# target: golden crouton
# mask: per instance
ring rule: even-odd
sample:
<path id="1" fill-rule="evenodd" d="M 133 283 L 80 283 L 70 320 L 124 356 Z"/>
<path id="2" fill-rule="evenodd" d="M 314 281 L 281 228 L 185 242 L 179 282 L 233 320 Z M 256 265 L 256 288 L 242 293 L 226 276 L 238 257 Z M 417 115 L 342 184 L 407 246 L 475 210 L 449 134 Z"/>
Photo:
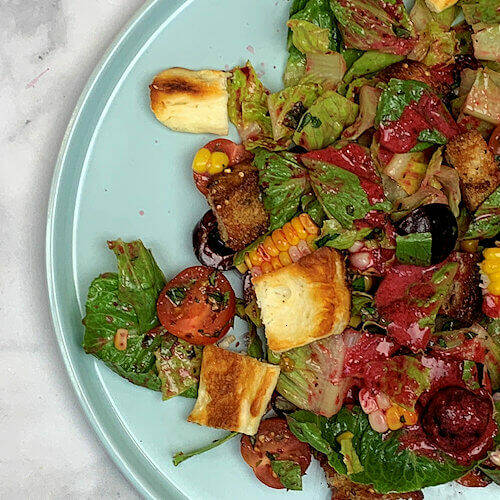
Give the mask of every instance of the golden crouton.
<path id="1" fill-rule="evenodd" d="M 256 239 L 267 231 L 269 221 L 269 217 L 262 203 L 257 170 L 254 166 L 248 163 L 241 163 L 231 168 L 231 172 L 223 172 L 214 176 L 208 186 L 207 199 L 217 219 L 219 232 L 224 243 L 230 248 L 236 251 L 242 250 Z"/>
<path id="2" fill-rule="evenodd" d="M 227 109 L 228 93 L 226 89 L 229 74 L 222 71 L 208 70 L 194 71 L 182 68 L 170 68 L 157 75 L 150 86 L 150 92 L 151 108 L 158 120 L 171 129 L 179 131 L 195 133 L 211 133 L 219 135 L 228 135 L 228 118 Z"/>
<path id="3" fill-rule="evenodd" d="M 472 130 L 454 137 L 449 142 L 446 148 L 446 157 L 448 162 L 457 169 L 460 180 L 463 198 L 468 209 L 474 212 L 478 207 L 500 184 L 500 169 L 495 160 L 494 156 L 479 131 Z"/>

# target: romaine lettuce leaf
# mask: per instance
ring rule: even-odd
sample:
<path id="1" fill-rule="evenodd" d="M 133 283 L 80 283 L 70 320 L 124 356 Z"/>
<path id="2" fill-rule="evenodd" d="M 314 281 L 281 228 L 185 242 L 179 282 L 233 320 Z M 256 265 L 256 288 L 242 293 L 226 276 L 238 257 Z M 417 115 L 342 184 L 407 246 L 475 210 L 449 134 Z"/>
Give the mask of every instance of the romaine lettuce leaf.
<path id="1" fill-rule="evenodd" d="M 375 50 L 370 50 L 363 53 L 352 65 L 344 77 L 344 82 L 349 83 L 359 77 L 380 71 L 381 70 L 388 66 L 404 59 L 404 56 L 392 54 L 389 54 Z"/>
<path id="2" fill-rule="evenodd" d="M 472 26 L 478 23 L 485 23 L 489 24 L 500 23 L 500 11 L 498 10 L 498 6 L 493 0 L 462 0 L 460 3 L 467 23 Z"/>
<path id="3" fill-rule="evenodd" d="M 413 26 L 406 11 L 402 0 L 393 0 L 389 2 L 381 2 L 377 0 L 331 0 L 331 6 L 334 14 L 340 26 L 339 26 L 344 42 L 347 47 L 363 50 L 376 50 L 386 53 L 400 55 L 407 55 L 412 49 L 416 40 Z"/>
<path id="4" fill-rule="evenodd" d="M 292 43 L 298 50 L 304 54 L 313 53 L 325 54 L 329 49 L 330 40 L 329 39 L 330 31 L 326 28 L 322 28 L 306 20 L 292 19 L 288 21 L 287 25 L 292 31 Z"/>
<path id="5" fill-rule="evenodd" d="M 320 91 L 319 85 L 312 83 L 307 84 L 302 84 L 286 88 L 276 93 L 269 95 L 267 100 L 269 112 L 272 124 L 273 137 L 277 141 L 281 139 L 291 139 L 294 131 L 297 127 L 302 116 L 307 110 L 318 98 Z"/>
<path id="6" fill-rule="evenodd" d="M 90 285 L 86 305 L 86 315 L 83 321 L 85 328 L 83 343 L 84 350 L 105 362 L 111 369 L 134 384 L 146 387 L 157 391 L 161 390 L 161 382 L 157 374 L 154 353 L 161 341 L 161 336 L 152 337 L 141 331 L 137 314 L 132 305 L 121 300 L 119 291 L 120 281 L 118 275 L 114 273 L 105 273 L 94 280 Z M 127 347 L 122 351 L 115 348 L 114 341 L 116 331 L 121 328 L 128 330 Z"/>
<path id="7" fill-rule="evenodd" d="M 316 151 L 302 155 L 301 158 L 309 172 L 312 186 L 317 197 L 328 217 L 335 219 L 346 229 L 352 228 L 355 220 L 363 219 L 367 213 L 373 210 L 381 210 L 386 211 L 391 208 L 391 204 L 385 200 L 380 178 L 375 169 L 368 150 L 354 143 L 350 143 L 339 148 L 331 147 L 321 151 Z"/>
<path id="8" fill-rule="evenodd" d="M 464 239 L 488 238 L 492 238 L 496 236 L 500 233 L 500 186 L 480 205 L 474 214 L 474 217 L 465 235 Z"/>
<path id="9" fill-rule="evenodd" d="M 160 347 L 155 353 L 157 370 L 162 383 L 162 387 L 163 401 L 197 387 L 201 367 L 202 347 L 190 344 L 179 338 L 170 334 L 164 329 Z"/>
<path id="10" fill-rule="evenodd" d="M 340 82 L 341 82 L 346 70 L 346 63 L 344 57 L 340 54 L 336 52 L 330 52 L 325 54 L 313 53 L 308 53 L 306 57 L 306 66 L 304 75 L 301 80 L 301 83 L 316 83 L 320 84 L 323 90 L 335 90 Z"/>
<path id="11" fill-rule="evenodd" d="M 283 82 L 285 87 L 293 86 L 299 84 L 306 71 L 306 56 L 300 52 L 297 48 L 292 45 L 289 49 L 289 57 L 288 57 L 283 78 Z"/>
<path id="12" fill-rule="evenodd" d="M 290 430 L 300 440 L 308 443 L 317 450 L 327 455 L 329 463 L 339 473 L 344 474 L 348 472 L 343 460 L 340 444 L 337 439 L 345 432 L 352 433 L 352 444 L 363 470 L 349 475 L 350 480 L 359 483 L 373 485 L 375 491 L 382 494 L 392 492 L 400 493 L 414 491 L 426 487 L 446 483 L 462 476 L 473 467 L 463 467 L 436 451 L 439 458 L 435 460 L 401 447 L 400 438 L 405 431 L 390 432 L 387 437 L 371 429 L 367 415 L 358 407 L 353 407 L 351 411 L 344 407 L 335 415 L 328 419 L 303 410 L 295 412 L 287 417 Z"/>
<path id="13" fill-rule="evenodd" d="M 263 203 L 270 216 L 270 231 L 279 228 L 294 217 L 299 212 L 302 197 L 311 190 L 310 184 L 307 173 L 294 154 L 286 152 L 275 153 L 264 150 L 258 150 L 255 155 L 254 164 L 259 169 L 259 180 L 264 192 Z"/>
<path id="14" fill-rule="evenodd" d="M 331 144 L 338 138 L 345 127 L 352 124 L 356 118 L 358 111 L 358 105 L 347 99 L 334 91 L 327 91 L 322 95 L 316 101 L 303 116 L 294 134 L 293 139 L 296 144 L 301 146 L 308 150 L 316 150 L 321 149 Z"/>
<path id="15" fill-rule="evenodd" d="M 486 121 L 494 125 L 500 125 L 500 74 L 487 68 L 477 71 L 475 80 L 467 96 L 462 109 L 464 113 Z"/>
<path id="16" fill-rule="evenodd" d="M 404 236 L 400 235 L 396 235 L 396 257 L 399 262 L 405 264 L 410 264 L 418 266 L 429 266 L 431 263 L 432 235 L 428 232 L 421 233 L 412 233 Z"/>
<path id="17" fill-rule="evenodd" d="M 380 89 L 367 85 L 363 85 L 360 90 L 359 95 L 359 113 L 354 123 L 343 131 L 342 135 L 342 139 L 355 141 L 366 131 L 374 126 L 376 112 L 381 92 Z"/>
<path id="18" fill-rule="evenodd" d="M 121 302 L 129 303 L 133 306 L 138 318 L 140 333 L 145 333 L 158 325 L 156 306 L 158 296 L 165 284 L 165 278 L 155 261 L 150 250 L 145 248 L 141 240 L 126 243 L 119 239 L 115 241 L 109 241 L 108 246 L 115 254 L 117 259 L 119 283 L 118 294 Z"/>
<path id="19" fill-rule="evenodd" d="M 324 221 L 320 237 L 315 243 L 318 248 L 324 246 L 335 248 L 341 250 L 346 250 L 352 247 L 355 242 L 362 240 L 372 232 L 372 229 L 368 227 L 359 229 L 354 228 L 346 229 L 335 219 L 329 219 Z"/>
<path id="20" fill-rule="evenodd" d="M 471 36 L 474 50 L 474 54 L 477 59 L 497 62 L 500 62 L 500 24 L 496 24 L 494 25 L 485 27 L 485 28 L 478 31 Z"/>
<path id="21" fill-rule="evenodd" d="M 286 142 L 274 141 L 271 120 L 268 112 L 267 99 L 269 92 L 262 84 L 250 62 L 247 62 L 245 66 L 233 68 L 232 76 L 228 81 L 228 111 L 230 120 L 236 127 L 243 143 L 247 149 L 253 149 L 257 147 L 264 147 L 270 150 L 278 150 L 287 148 Z"/>

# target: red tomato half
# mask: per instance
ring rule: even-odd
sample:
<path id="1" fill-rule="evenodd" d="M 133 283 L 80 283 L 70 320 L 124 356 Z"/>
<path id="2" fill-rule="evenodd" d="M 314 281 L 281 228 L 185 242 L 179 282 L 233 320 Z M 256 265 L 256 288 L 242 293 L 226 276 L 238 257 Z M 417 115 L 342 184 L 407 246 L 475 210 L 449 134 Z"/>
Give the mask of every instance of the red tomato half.
<path id="1" fill-rule="evenodd" d="M 172 334 L 192 344 L 199 345 L 212 344 L 225 335 L 233 323 L 235 311 L 235 294 L 230 284 L 223 274 L 214 268 L 203 266 L 194 266 L 186 269 L 180 273 L 167 284 L 160 294 L 157 304 L 158 318 L 165 329 Z"/>
<path id="2" fill-rule="evenodd" d="M 489 147 L 495 156 L 496 155 L 500 155 L 500 125 L 498 125 L 493 131 L 488 143 Z"/>
<path id="3" fill-rule="evenodd" d="M 208 149 L 211 152 L 223 152 L 228 156 L 229 162 L 228 166 L 230 167 L 246 160 L 251 160 L 253 157 L 252 153 L 247 151 L 242 144 L 237 144 L 227 139 L 216 139 L 208 143 L 203 147 Z M 207 186 L 210 180 L 211 175 L 207 173 L 198 173 L 193 171 L 194 180 L 197 187 L 200 192 L 205 195 L 207 194 Z"/>
<path id="4" fill-rule="evenodd" d="M 266 485 L 272 488 L 283 489 L 284 487 L 271 468 L 271 462 L 268 454 L 272 455 L 275 460 L 290 460 L 295 462 L 300 466 L 302 475 L 306 472 L 311 460 L 311 453 L 309 445 L 298 440 L 289 429 L 286 420 L 281 418 L 269 418 L 261 422 L 257 433 L 252 439 L 248 436 L 244 435 L 241 440 L 241 453 L 244 460 L 253 470 L 257 478 Z M 253 438 L 255 444 L 251 443 Z"/>
<path id="5" fill-rule="evenodd" d="M 456 482 L 464 486 L 469 487 L 485 487 L 492 482 L 487 476 L 477 469 L 473 469 L 473 470 L 464 476 L 456 480 Z"/>

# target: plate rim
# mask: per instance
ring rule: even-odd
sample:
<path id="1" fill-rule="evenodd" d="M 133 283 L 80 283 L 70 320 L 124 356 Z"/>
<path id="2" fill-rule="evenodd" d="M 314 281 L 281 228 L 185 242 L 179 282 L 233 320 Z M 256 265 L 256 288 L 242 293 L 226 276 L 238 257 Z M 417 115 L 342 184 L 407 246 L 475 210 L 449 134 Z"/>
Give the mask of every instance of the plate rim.
<path id="1" fill-rule="evenodd" d="M 48 292 L 50 316 L 59 351 L 74 392 L 87 420 L 107 454 L 123 475 L 141 496 L 145 498 L 158 498 L 153 492 L 153 487 L 141 474 L 128 465 L 121 452 L 113 443 L 109 431 L 101 420 L 95 406 L 87 396 L 78 375 L 70 354 L 61 320 L 61 313 L 57 301 L 58 293 L 55 281 L 56 267 L 54 263 L 54 241 L 56 225 L 57 202 L 61 192 L 61 186 L 62 176 L 66 168 L 70 167 L 67 162 L 73 139 L 78 129 L 80 116 L 92 94 L 95 85 L 103 75 L 117 55 L 118 50 L 135 28 L 156 5 L 163 0 L 145 0 L 115 36 L 94 68 L 80 94 L 65 130 L 58 153 L 52 177 L 47 209 L 45 239 L 45 269 L 46 287 Z M 190 3 L 194 0 L 169 0 L 167 9 L 170 16 Z M 168 477 L 167 489 L 170 497 L 177 499 L 187 499 L 186 495 L 177 488 Z"/>

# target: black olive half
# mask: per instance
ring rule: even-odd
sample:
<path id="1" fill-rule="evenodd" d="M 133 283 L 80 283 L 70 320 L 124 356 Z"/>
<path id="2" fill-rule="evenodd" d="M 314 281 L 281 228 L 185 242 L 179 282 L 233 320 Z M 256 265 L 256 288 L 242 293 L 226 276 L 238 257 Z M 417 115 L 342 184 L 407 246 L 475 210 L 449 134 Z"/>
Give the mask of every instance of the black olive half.
<path id="1" fill-rule="evenodd" d="M 396 230 L 398 234 L 402 236 L 415 233 L 422 233 L 427 232 L 431 233 L 432 238 L 431 255 L 431 263 L 434 264 L 440 263 L 448 257 L 455 247 L 458 235 L 458 227 L 456 219 L 448 205 L 436 203 L 423 205 L 413 210 L 396 224 Z"/>
<path id="2" fill-rule="evenodd" d="M 233 259 L 235 252 L 229 248 L 225 246 L 220 237 L 215 216 L 210 209 L 202 218 L 195 227 L 193 231 L 193 244 L 194 252 L 197 258 L 202 265 L 209 266 L 224 271 L 233 268 Z"/>

